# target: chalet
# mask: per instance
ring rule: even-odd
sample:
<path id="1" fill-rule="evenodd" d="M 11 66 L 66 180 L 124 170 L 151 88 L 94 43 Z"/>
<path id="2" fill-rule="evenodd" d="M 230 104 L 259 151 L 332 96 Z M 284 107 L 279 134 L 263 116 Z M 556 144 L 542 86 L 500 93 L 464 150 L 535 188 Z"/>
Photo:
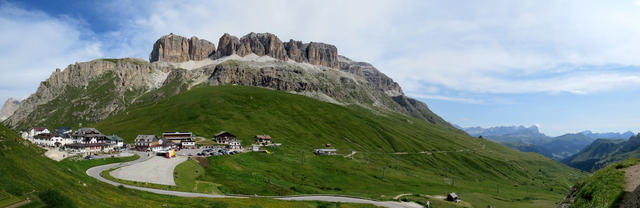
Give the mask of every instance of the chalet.
<path id="1" fill-rule="evenodd" d="M 106 136 L 108 143 L 110 143 L 114 148 L 119 149 L 124 148 L 124 142 L 123 138 L 120 137 L 116 135 L 112 135 L 110 136 Z"/>
<path id="2" fill-rule="evenodd" d="M 72 142 L 64 146 L 72 152 L 79 153 L 89 154 L 97 152 L 104 152 L 113 150 L 113 146 L 108 143 L 106 136 L 94 128 L 81 128 L 71 134 Z"/>
<path id="3" fill-rule="evenodd" d="M 152 143 L 150 150 L 154 152 L 167 151 L 176 147 L 177 145 L 172 142 L 174 141 L 171 141 L 165 138 L 162 138 Z"/>
<path id="4" fill-rule="evenodd" d="M 37 145 L 48 147 L 54 147 L 54 146 L 58 147 L 60 146 L 71 142 L 70 139 L 66 141 L 61 137 L 58 135 L 54 133 L 43 133 L 34 136 L 32 142 Z"/>
<path id="5" fill-rule="evenodd" d="M 195 141 L 182 141 L 180 145 L 182 148 L 189 149 L 194 149 L 196 146 Z"/>
<path id="6" fill-rule="evenodd" d="M 222 131 L 214 135 L 214 141 L 220 144 L 227 144 L 231 141 L 235 141 L 236 140 L 236 136 L 226 131 Z"/>
<path id="7" fill-rule="evenodd" d="M 135 148 L 140 151 L 144 151 L 151 150 L 151 148 L 154 142 L 158 143 L 158 138 L 154 135 L 138 135 L 135 140 L 134 142 L 135 144 Z"/>
<path id="8" fill-rule="evenodd" d="M 37 135 L 45 133 L 51 133 L 47 128 L 43 127 L 38 127 L 40 128 L 31 128 L 28 130 L 27 131 L 27 139 L 31 140 Z"/>
<path id="9" fill-rule="evenodd" d="M 268 135 L 256 135 L 255 138 L 255 143 L 259 145 L 265 146 L 271 144 L 272 144 L 272 140 L 270 136 Z"/>
<path id="10" fill-rule="evenodd" d="M 164 132 L 162 136 L 163 139 L 166 139 L 172 142 L 177 145 L 179 145 L 184 141 L 193 141 L 193 134 L 190 132 Z"/>
<path id="11" fill-rule="evenodd" d="M 314 154 L 319 155 L 336 155 L 336 151 L 338 150 L 334 149 L 315 149 L 314 152 Z"/>
<path id="12" fill-rule="evenodd" d="M 241 150 L 243 149 L 242 146 L 241 142 L 237 140 L 232 140 L 227 143 L 226 148 L 230 150 Z"/>

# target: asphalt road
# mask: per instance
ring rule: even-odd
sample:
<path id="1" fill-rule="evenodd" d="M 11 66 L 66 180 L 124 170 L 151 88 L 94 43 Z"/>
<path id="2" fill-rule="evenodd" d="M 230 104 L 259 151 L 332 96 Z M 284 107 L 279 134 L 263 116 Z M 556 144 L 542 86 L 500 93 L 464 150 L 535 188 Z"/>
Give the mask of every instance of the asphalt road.
<path id="1" fill-rule="evenodd" d="M 187 192 L 172 191 L 127 185 L 105 179 L 99 174 L 102 172 L 114 168 L 122 167 L 142 162 L 150 158 L 146 153 L 136 153 L 141 156 L 139 159 L 133 161 L 122 163 L 116 163 L 93 167 L 87 170 L 86 174 L 100 181 L 116 186 L 122 185 L 127 188 L 144 191 L 165 195 L 170 195 L 184 197 L 194 197 L 217 198 L 246 198 L 248 197 L 221 195 Z M 352 203 L 371 204 L 377 206 L 392 208 L 417 208 L 422 206 L 415 203 L 387 202 L 377 201 L 365 199 L 348 197 L 315 195 L 313 196 L 304 196 L 282 197 L 275 198 L 275 199 L 295 201 L 316 201 L 337 202 Z"/>

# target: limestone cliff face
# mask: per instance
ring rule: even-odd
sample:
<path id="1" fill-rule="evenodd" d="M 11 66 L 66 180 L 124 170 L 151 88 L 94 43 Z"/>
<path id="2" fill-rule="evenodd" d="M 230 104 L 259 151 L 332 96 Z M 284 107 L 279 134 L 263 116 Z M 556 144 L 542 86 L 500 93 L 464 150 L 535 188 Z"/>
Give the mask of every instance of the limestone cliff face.
<path id="1" fill-rule="evenodd" d="M 252 53 L 261 56 L 269 56 L 282 61 L 291 60 L 301 63 L 309 63 L 315 65 L 328 67 L 336 69 L 340 68 L 337 48 L 332 45 L 318 42 L 304 43 L 300 41 L 290 40 L 289 42 L 283 43 L 276 35 L 268 33 L 250 33 L 239 39 L 226 33 L 219 39 L 217 52 L 211 58 L 216 59 L 235 54 L 243 57 Z"/>
<path id="2" fill-rule="evenodd" d="M 12 99 L 14 98 L 10 98 L 5 102 L 0 110 L 0 121 L 2 121 L 6 119 L 14 113 L 17 109 L 21 101 L 17 100 Z"/>
<path id="3" fill-rule="evenodd" d="M 143 60 L 133 59 L 102 59 L 70 65 L 64 70 L 56 69 L 49 78 L 41 83 L 36 92 L 23 101 L 13 115 L 3 122 L 12 127 L 28 127 L 36 124 L 47 125 L 48 117 L 63 116 L 75 117 L 78 121 L 96 121 L 105 118 L 115 111 L 123 109 L 131 103 L 135 98 L 148 90 L 160 87 L 170 69 L 167 67 L 149 63 Z"/>
<path id="4" fill-rule="evenodd" d="M 207 40 L 201 40 L 194 36 L 189 39 L 178 35 L 170 34 L 162 37 L 155 42 L 154 46 L 149 58 L 150 62 L 160 61 L 173 62 L 183 62 L 191 60 L 196 60 L 194 61 L 202 60 L 207 58 L 215 53 L 215 45 Z"/>
<path id="5" fill-rule="evenodd" d="M 236 52 L 240 56 L 245 56 L 253 53 L 259 56 L 267 55 L 277 59 L 287 61 L 288 57 L 283 44 L 278 37 L 272 34 L 268 33 L 251 33 L 244 36 L 240 39 L 240 45 Z"/>

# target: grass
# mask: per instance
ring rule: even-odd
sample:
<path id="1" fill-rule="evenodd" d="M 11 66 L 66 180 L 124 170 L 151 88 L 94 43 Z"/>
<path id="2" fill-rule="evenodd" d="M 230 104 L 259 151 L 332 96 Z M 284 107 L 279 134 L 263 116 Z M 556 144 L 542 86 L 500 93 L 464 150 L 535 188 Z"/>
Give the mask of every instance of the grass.
<path id="1" fill-rule="evenodd" d="M 475 138 L 444 127 L 398 113 L 376 113 L 358 106 L 342 106 L 284 92 L 252 87 L 236 86 L 219 86 L 215 87 L 198 87 L 174 96 L 166 97 L 150 103 L 138 104 L 93 125 L 105 133 L 121 135 L 129 142 L 139 134 L 157 134 L 167 131 L 190 131 L 199 136 L 210 138 L 217 132 L 225 130 L 237 135 L 245 147 L 253 143 L 253 136 L 266 133 L 283 146 L 270 150 L 274 154 L 250 153 L 231 156 L 209 157 L 210 165 L 197 180 L 219 184 L 218 189 L 225 194 L 274 195 L 309 194 L 344 194 L 384 200 L 389 200 L 397 194 L 410 192 L 431 195 L 440 195 L 447 192 L 460 193 L 463 198 L 474 206 L 483 207 L 490 205 L 501 207 L 533 207 L 553 205 L 565 196 L 570 186 L 586 174 L 537 154 L 519 152 L 487 140 Z M 338 153 L 347 154 L 354 150 L 358 151 L 353 160 L 338 156 L 315 156 L 310 152 L 328 143 L 338 149 Z M 305 164 L 300 162 L 304 150 Z M 426 150 L 433 154 L 416 154 Z M 408 152 L 399 155 L 393 152 Z M 455 181 L 454 185 L 445 180 Z M 386 175 L 382 179 L 383 168 Z"/>
<path id="2" fill-rule="evenodd" d="M 571 207 L 618 207 L 618 206 L 624 195 L 624 187 L 625 181 L 623 169 L 634 165 L 638 163 L 638 159 L 631 158 L 624 161 L 612 164 L 604 168 L 597 171 L 592 175 L 576 185 L 576 190 L 575 194 L 576 198 L 575 202 Z"/>
<path id="3" fill-rule="evenodd" d="M 22 139 L 15 132 L 0 124 L 0 185 L 0 193 L 6 193 L 22 199 L 29 197 L 34 201 L 24 207 L 44 207 L 53 204 L 46 204 L 54 199 L 65 198 L 70 199 L 72 206 L 79 207 L 220 207 L 319 207 L 320 202 L 294 202 L 265 199 L 220 199 L 198 198 L 186 198 L 161 195 L 113 186 L 100 182 L 85 173 L 87 169 L 93 166 L 136 159 L 135 157 L 123 158 L 111 158 L 96 160 L 64 160 L 60 162 L 56 162 L 43 156 L 43 150 Z M 342 204 L 342 207 L 372 207 L 366 205 L 350 204 Z"/>
<path id="4" fill-rule="evenodd" d="M 9 205 L 14 204 L 21 201 L 23 200 L 13 195 L 3 191 L 0 191 L 0 207 L 5 207 Z"/>

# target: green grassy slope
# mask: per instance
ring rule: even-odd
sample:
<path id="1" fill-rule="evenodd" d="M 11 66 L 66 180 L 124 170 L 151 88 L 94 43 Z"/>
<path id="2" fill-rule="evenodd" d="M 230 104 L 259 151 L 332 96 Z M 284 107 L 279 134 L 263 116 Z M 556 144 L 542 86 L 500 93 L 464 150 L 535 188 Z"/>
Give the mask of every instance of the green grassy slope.
<path id="1" fill-rule="evenodd" d="M 89 161 L 85 160 L 76 161 L 65 160 L 58 163 L 42 156 L 42 150 L 21 139 L 15 140 L 19 137 L 16 133 L 0 124 L 0 203 L 11 203 L 24 200 L 28 197 L 33 201 L 28 207 L 44 207 L 48 205 L 54 207 L 164 207 L 315 207 L 327 205 L 331 207 L 336 205 L 331 204 L 314 202 L 290 202 L 265 199 L 218 199 L 184 198 L 160 195 L 115 187 L 98 181 L 86 175 L 84 171 L 93 166 L 134 159 L 135 158 L 113 158 Z M 342 207 L 371 207 L 364 205 L 342 204 Z"/>
<path id="2" fill-rule="evenodd" d="M 623 169 L 634 165 L 638 163 L 638 160 L 632 158 L 621 162 L 615 163 L 599 170 L 590 176 L 577 183 L 575 192 L 571 196 L 575 200 L 571 207 L 618 207 L 624 195 L 624 187 L 625 181 Z"/>
<path id="3" fill-rule="evenodd" d="M 537 154 L 519 152 L 487 140 L 474 138 L 433 124 L 397 113 L 379 114 L 357 106 L 342 106 L 318 101 L 307 97 L 284 92 L 252 87 L 234 86 L 199 87 L 175 96 L 165 98 L 149 103 L 136 105 L 94 125 L 104 133 L 121 135 L 130 143 L 138 134 L 159 134 L 165 131 L 191 131 L 200 136 L 210 138 L 217 132 L 225 130 L 237 135 L 246 146 L 253 142 L 253 136 L 259 134 L 270 134 L 282 146 L 272 150 L 274 154 L 252 153 L 221 157 L 210 157 L 211 164 L 198 180 L 210 181 L 222 185 L 218 188 L 225 193 L 276 195 L 327 193 L 356 195 L 374 198 L 387 199 L 401 193 L 415 193 L 439 195 L 449 191 L 458 192 L 475 206 L 483 207 L 487 205 L 533 207 L 546 206 L 560 201 L 569 188 L 583 173 Z M 352 149 L 358 152 L 352 160 L 342 157 L 329 157 L 315 156 L 311 153 L 314 148 L 320 148 L 328 142 L 342 154 L 348 154 Z M 305 151 L 305 164 L 301 164 L 301 151 Z M 426 150 L 433 154 L 415 154 Z M 409 154 L 391 154 L 405 151 Z M 386 169 L 384 180 L 381 174 Z M 455 181 L 453 185 L 444 182 Z"/>

